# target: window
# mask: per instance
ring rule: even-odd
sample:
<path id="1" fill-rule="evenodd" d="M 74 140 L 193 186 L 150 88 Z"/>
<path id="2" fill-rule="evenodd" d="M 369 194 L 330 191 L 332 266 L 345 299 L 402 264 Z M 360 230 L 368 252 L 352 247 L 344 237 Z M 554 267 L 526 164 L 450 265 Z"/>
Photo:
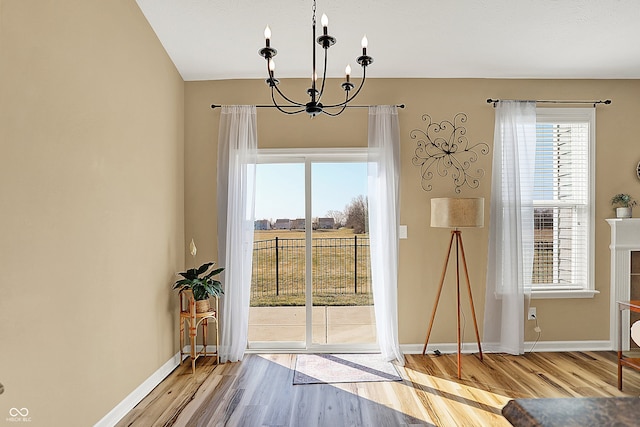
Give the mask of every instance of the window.
<path id="1" fill-rule="evenodd" d="M 534 261 L 531 288 L 533 297 L 580 297 L 591 296 L 595 293 L 593 281 L 593 254 L 594 228 L 593 224 L 595 109 L 546 108 L 537 110 L 537 134 L 533 196 L 534 212 Z"/>

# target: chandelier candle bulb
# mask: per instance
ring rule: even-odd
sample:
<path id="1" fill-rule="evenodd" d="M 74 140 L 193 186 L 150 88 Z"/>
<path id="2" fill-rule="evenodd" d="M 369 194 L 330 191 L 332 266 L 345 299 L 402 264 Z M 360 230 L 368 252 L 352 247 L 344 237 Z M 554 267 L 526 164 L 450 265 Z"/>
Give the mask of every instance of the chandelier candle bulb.
<path id="1" fill-rule="evenodd" d="M 325 36 L 328 35 L 328 16 L 327 18 L 326 14 L 323 14 L 321 18 L 321 23 L 323 27 L 323 33 Z"/>
<path id="2" fill-rule="evenodd" d="M 264 31 L 264 34 L 266 42 L 266 47 L 270 47 L 270 43 L 271 33 L 270 27 L 267 25 Z"/>
<path id="3" fill-rule="evenodd" d="M 363 56 L 367 55 L 368 40 L 366 36 L 367 35 L 364 35 L 361 42 L 362 48 L 362 54 Z"/>
<path id="4" fill-rule="evenodd" d="M 349 83 L 350 81 L 351 68 L 350 65 L 347 65 L 345 69 L 346 78 L 346 82 Z"/>

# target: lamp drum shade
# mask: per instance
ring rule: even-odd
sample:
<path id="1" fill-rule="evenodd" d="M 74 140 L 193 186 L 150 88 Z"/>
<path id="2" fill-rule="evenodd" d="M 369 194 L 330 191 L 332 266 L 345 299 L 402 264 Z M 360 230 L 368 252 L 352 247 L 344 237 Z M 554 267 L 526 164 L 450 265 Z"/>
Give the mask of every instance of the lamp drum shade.
<path id="1" fill-rule="evenodd" d="M 452 228 L 484 227 L 484 198 L 431 198 L 431 227 Z"/>

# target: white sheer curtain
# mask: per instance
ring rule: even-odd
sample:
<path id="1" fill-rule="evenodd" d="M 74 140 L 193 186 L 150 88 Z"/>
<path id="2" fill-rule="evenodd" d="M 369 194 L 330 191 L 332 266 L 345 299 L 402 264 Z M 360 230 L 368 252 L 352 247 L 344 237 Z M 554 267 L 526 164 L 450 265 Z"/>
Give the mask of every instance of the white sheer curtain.
<path id="1" fill-rule="evenodd" d="M 247 343 L 254 226 L 255 172 L 257 152 L 256 111 L 255 106 L 223 106 L 220 121 L 218 144 L 217 197 L 218 221 L 218 252 L 221 265 L 225 267 L 222 279 L 225 293 L 221 299 L 221 307 L 220 330 L 221 334 L 219 354 L 222 362 L 242 360 Z"/>
<path id="2" fill-rule="evenodd" d="M 536 104 L 532 101 L 500 101 L 496 108 L 493 157 L 491 205 L 488 256 L 487 284 L 484 316 L 483 345 L 486 351 L 520 354 L 524 353 L 524 297 L 529 294 L 533 260 L 533 206 L 532 201 L 536 138 Z"/>
<path id="3" fill-rule="evenodd" d="M 389 361 L 395 359 L 404 366 L 404 357 L 399 347 L 398 330 L 397 287 L 398 265 L 399 192 L 399 183 L 400 165 L 399 152 L 400 142 L 397 110 L 396 106 L 371 106 L 369 111 L 368 144 L 369 148 L 368 163 L 368 183 L 369 223 L 372 283 L 377 336 L 382 356 Z"/>

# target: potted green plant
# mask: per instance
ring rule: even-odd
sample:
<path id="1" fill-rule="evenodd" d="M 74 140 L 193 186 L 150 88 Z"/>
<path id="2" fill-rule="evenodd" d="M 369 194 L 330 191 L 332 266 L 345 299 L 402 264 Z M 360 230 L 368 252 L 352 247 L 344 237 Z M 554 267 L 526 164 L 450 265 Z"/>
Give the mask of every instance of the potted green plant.
<path id="1" fill-rule="evenodd" d="M 211 269 L 216 264 L 213 262 L 207 262 L 197 268 L 193 268 L 183 272 L 177 273 L 183 278 L 175 282 L 173 289 L 181 290 L 190 289 L 193 293 L 194 298 L 196 302 L 196 312 L 204 312 L 209 310 L 209 298 L 212 296 L 221 296 L 224 292 L 221 282 L 214 277 L 220 274 L 225 268 L 221 268 Z"/>
<path id="2" fill-rule="evenodd" d="M 622 193 L 612 196 L 611 203 L 616 210 L 616 218 L 628 218 L 632 217 L 632 209 L 637 203 L 629 194 Z"/>

